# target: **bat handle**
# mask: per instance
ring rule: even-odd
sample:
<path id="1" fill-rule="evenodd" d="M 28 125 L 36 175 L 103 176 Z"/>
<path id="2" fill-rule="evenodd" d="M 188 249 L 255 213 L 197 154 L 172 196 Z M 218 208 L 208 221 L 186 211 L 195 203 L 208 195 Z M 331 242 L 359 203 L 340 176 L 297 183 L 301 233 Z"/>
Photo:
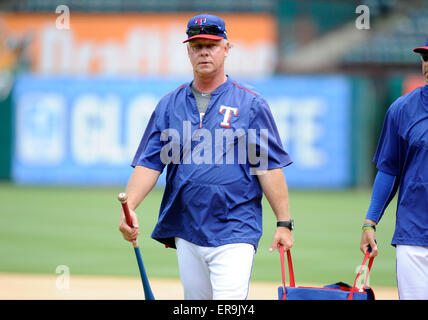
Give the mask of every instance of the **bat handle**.
<path id="1" fill-rule="evenodd" d="M 121 203 L 125 216 L 126 221 L 129 227 L 130 226 L 132 228 L 134 227 L 132 221 L 129 209 L 127 202 L 127 197 L 126 193 L 121 193 L 118 195 L 118 199 Z M 137 249 L 138 245 L 136 239 L 135 239 L 132 241 L 135 249 L 136 247 Z"/>
<path id="2" fill-rule="evenodd" d="M 132 221 L 131 216 L 129 210 L 128 204 L 126 202 L 121 204 L 125 215 L 126 221 L 129 227 L 130 226 L 132 228 L 134 227 Z"/>
<path id="3" fill-rule="evenodd" d="M 119 200 L 122 206 L 125 216 L 127 224 L 132 228 L 133 228 L 133 225 L 129 209 L 127 202 L 127 197 L 126 193 L 120 193 L 118 196 L 118 200 Z"/>

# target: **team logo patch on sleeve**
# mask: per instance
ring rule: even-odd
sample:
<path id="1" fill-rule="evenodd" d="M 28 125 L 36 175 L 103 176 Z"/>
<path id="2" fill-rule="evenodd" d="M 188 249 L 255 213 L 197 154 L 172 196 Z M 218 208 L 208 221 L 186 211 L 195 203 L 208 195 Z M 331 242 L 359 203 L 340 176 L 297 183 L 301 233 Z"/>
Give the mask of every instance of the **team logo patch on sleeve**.
<path id="1" fill-rule="evenodd" d="M 223 120 L 220 124 L 220 126 L 226 128 L 230 128 L 230 122 L 232 115 L 234 116 L 238 116 L 238 108 L 234 107 L 227 106 L 221 105 L 219 111 L 220 114 L 224 114 L 224 116 Z"/>

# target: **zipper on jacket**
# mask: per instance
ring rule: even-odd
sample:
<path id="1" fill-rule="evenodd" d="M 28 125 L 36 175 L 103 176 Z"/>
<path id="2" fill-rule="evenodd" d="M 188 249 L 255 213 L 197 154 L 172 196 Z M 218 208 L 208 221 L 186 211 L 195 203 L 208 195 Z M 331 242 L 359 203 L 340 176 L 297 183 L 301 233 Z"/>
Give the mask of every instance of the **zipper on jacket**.
<path id="1" fill-rule="evenodd" d="M 199 113 L 200 119 L 200 124 L 199 128 L 202 128 L 202 121 L 205 113 Z"/>

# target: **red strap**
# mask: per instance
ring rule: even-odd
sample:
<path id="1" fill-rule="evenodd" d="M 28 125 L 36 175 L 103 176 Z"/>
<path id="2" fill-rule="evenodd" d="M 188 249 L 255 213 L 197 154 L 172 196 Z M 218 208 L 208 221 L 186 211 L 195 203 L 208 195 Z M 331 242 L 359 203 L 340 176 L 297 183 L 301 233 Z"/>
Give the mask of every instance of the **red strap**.
<path id="1" fill-rule="evenodd" d="M 353 294 L 354 292 L 358 292 L 357 286 L 357 282 L 362 272 L 362 270 L 367 261 L 370 254 L 370 252 L 366 252 L 362 263 L 358 273 L 355 279 L 354 284 L 352 288 L 349 297 L 348 295 L 348 300 L 352 300 L 353 298 Z M 366 274 L 364 284 L 364 288 L 366 287 L 370 271 L 371 271 L 372 266 L 374 259 L 374 257 L 371 257 L 368 264 L 368 270 Z"/>
<path id="2" fill-rule="evenodd" d="M 279 246 L 278 251 L 279 249 L 281 265 L 282 280 L 283 292 L 283 296 L 282 300 L 286 300 L 286 292 L 285 275 L 285 260 L 283 246 Z"/>
<path id="3" fill-rule="evenodd" d="M 283 291 L 283 300 L 286 300 L 286 291 L 285 270 L 285 262 L 284 249 L 283 245 L 279 245 L 279 246 L 278 250 L 280 254 L 281 266 L 282 279 Z M 289 272 L 290 282 L 290 287 L 295 287 L 294 271 L 293 268 L 291 254 L 289 249 L 287 252 L 287 259 Z"/>
<path id="4" fill-rule="evenodd" d="M 368 272 L 372 271 L 371 270 L 374 258 L 373 256 L 369 261 L 368 266 Z M 362 287 L 366 288 L 368 279 L 369 278 L 368 275 L 367 275 L 364 282 L 364 286 Z"/>
<path id="5" fill-rule="evenodd" d="M 287 256 L 289 271 L 290 283 L 290 287 L 295 287 L 294 271 L 292 262 L 291 253 L 289 249 L 287 252 Z"/>

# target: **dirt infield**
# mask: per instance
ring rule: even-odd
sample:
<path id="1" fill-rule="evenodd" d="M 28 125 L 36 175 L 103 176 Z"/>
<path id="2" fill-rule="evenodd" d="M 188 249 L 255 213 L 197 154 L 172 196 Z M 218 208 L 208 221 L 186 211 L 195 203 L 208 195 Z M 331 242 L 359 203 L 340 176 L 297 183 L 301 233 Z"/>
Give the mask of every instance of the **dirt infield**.
<path id="1" fill-rule="evenodd" d="M 0 300 L 60 300 L 64 299 L 73 300 L 100 300 L 144 299 L 140 278 L 136 278 L 89 276 L 83 276 L 71 275 L 68 283 L 63 281 L 56 275 L 44 275 L 12 274 L 0 273 Z M 163 300 L 179 300 L 183 299 L 182 287 L 180 281 L 176 279 L 150 279 L 151 285 L 156 299 Z M 250 286 L 249 300 L 277 300 L 276 291 L 279 283 L 268 283 L 252 282 Z M 393 288 L 373 287 L 377 300 L 394 300 L 398 299 L 397 289 Z"/>

